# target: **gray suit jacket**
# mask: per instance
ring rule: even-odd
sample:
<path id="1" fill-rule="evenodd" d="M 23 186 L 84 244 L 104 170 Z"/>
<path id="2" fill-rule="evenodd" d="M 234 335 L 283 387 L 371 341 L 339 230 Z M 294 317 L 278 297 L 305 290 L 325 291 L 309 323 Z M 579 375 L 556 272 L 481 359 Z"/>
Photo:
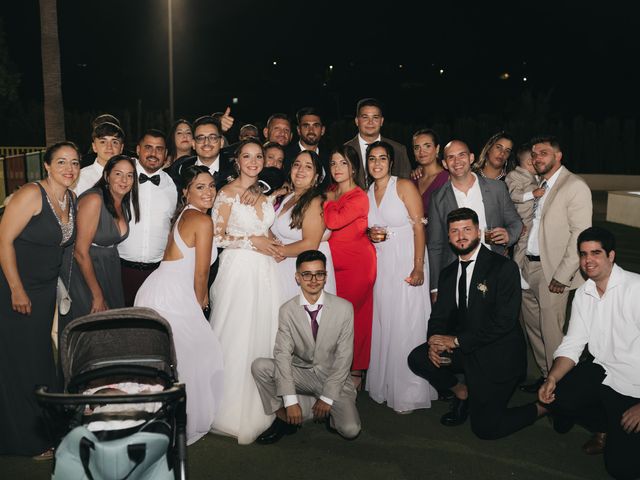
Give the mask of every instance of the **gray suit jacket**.
<path id="1" fill-rule="evenodd" d="M 323 384 L 321 395 L 334 400 L 339 398 L 349 377 L 353 354 L 353 308 L 351 303 L 325 291 L 323 307 L 317 337 L 314 342 L 310 324 L 309 316 L 299 301 L 298 295 L 281 306 L 279 313 L 279 325 L 274 348 L 276 390 L 278 396 L 295 395 L 296 391 L 291 367 L 313 370 L 317 377 Z"/>
<path id="2" fill-rule="evenodd" d="M 390 144 L 394 150 L 394 164 L 390 174 L 406 179 L 410 178 L 411 168 L 411 164 L 405 146 L 388 138 L 381 136 L 381 140 Z M 366 188 L 368 184 L 367 180 L 368 176 L 361 154 L 360 145 L 358 139 L 358 134 L 355 137 L 344 143 L 355 149 L 360 160 L 360 169 L 357 176 L 358 183 Z"/>
<path id="3" fill-rule="evenodd" d="M 457 258 L 448 244 L 447 214 L 458 207 L 450 180 L 437 190 L 433 192 L 429 208 L 427 230 L 427 240 L 430 276 L 430 289 L 438 288 L 438 280 L 441 270 Z M 477 175 L 484 205 L 487 224 L 491 226 L 503 226 L 509 234 L 509 247 L 518 241 L 523 224 L 512 202 L 505 184 L 501 181 L 490 179 Z M 501 245 L 491 245 L 491 250 L 500 254 L 504 254 L 506 248 Z"/>

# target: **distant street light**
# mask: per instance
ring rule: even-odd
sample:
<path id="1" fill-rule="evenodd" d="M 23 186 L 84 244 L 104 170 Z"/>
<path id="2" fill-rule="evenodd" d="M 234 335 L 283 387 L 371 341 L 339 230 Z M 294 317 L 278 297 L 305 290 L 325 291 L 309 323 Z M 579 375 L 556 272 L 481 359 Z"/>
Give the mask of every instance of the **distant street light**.
<path id="1" fill-rule="evenodd" d="M 173 62 L 173 43 L 172 20 L 172 0 L 168 0 L 167 9 L 168 7 L 168 35 L 169 69 L 169 99 L 170 121 L 173 122 L 174 118 L 174 85 Z"/>

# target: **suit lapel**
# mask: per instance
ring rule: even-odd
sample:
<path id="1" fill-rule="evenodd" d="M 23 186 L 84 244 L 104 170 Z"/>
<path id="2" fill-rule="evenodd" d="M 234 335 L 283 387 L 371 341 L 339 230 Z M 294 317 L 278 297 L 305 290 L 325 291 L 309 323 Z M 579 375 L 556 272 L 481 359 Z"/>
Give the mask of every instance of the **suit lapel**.
<path id="1" fill-rule="evenodd" d="M 318 330 L 317 337 L 315 341 L 316 346 L 321 344 L 324 340 L 328 333 L 327 332 L 331 327 L 332 301 L 328 294 L 325 291 L 324 299 L 324 303 L 322 308 L 321 317 Z"/>
<path id="2" fill-rule="evenodd" d="M 486 286 L 487 272 L 490 266 L 489 250 L 483 245 L 482 245 L 478 254 L 469 286 L 468 297 L 468 312 L 472 311 L 475 302 L 479 295 L 483 295 L 480 284 Z"/>
<path id="3" fill-rule="evenodd" d="M 296 307 L 296 314 L 295 318 L 298 328 L 302 335 L 305 339 L 305 341 L 312 345 L 314 344 L 313 334 L 312 333 L 310 321 L 310 317 L 303 305 L 298 304 L 294 307 Z"/>
<path id="4" fill-rule="evenodd" d="M 566 167 L 563 168 L 554 184 L 552 189 L 548 193 L 548 197 L 544 200 L 543 208 L 541 214 L 541 219 L 544 218 L 545 214 L 548 209 L 552 204 L 555 197 L 562 188 L 568 176 L 568 171 Z"/>
<path id="5" fill-rule="evenodd" d="M 446 216 L 449 212 L 458 208 L 457 202 L 453 191 L 453 187 L 451 181 L 447 181 L 449 182 L 445 185 L 443 202 L 445 207 L 443 211 Z"/>

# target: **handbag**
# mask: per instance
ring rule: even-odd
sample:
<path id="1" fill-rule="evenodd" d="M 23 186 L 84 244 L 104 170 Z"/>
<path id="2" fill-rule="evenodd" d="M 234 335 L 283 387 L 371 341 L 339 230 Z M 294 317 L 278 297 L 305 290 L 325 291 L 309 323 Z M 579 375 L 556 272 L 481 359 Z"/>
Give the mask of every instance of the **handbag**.
<path id="1" fill-rule="evenodd" d="M 57 282 L 57 294 L 56 298 L 58 307 L 59 315 L 67 315 L 70 311 L 72 300 L 70 296 L 69 292 L 63 281 L 59 275 Z M 71 256 L 70 260 L 70 264 L 68 281 L 70 286 L 72 269 L 74 258 L 74 247 Z"/>

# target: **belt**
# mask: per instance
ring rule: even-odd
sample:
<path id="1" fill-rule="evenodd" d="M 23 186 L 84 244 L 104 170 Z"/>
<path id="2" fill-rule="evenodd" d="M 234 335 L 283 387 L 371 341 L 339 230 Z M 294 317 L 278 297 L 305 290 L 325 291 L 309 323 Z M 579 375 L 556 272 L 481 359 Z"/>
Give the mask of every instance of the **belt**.
<path id="1" fill-rule="evenodd" d="M 536 255 L 526 255 L 526 257 L 529 261 L 536 262 L 540 262 L 541 260 L 540 256 Z"/>
<path id="2" fill-rule="evenodd" d="M 137 270 L 143 270 L 143 271 L 156 269 L 160 264 L 160 262 L 151 263 L 133 262 L 120 258 L 121 265 L 125 267 Z"/>

